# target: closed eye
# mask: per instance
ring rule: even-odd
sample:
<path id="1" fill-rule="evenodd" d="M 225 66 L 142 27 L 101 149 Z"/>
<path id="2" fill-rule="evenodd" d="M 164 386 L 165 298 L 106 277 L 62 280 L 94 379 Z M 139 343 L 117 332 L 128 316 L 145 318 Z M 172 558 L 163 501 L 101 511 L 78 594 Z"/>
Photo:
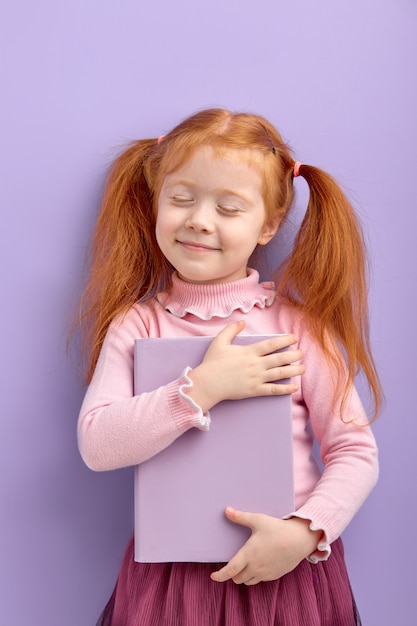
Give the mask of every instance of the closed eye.
<path id="1" fill-rule="evenodd" d="M 194 201 L 194 198 L 190 196 L 180 194 L 176 194 L 169 199 L 176 204 L 185 204 L 190 203 Z"/>
<path id="2" fill-rule="evenodd" d="M 220 204 L 217 208 L 219 212 L 223 214 L 228 216 L 232 216 L 237 214 L 240 213 L 241 209 L 239 207 L 231 205 Z"/>

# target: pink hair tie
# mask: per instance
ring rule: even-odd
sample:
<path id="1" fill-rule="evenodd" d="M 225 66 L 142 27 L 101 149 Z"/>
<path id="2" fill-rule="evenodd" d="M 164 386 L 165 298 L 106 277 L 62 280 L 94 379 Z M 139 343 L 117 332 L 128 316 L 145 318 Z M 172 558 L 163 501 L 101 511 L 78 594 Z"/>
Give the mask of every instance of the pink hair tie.
<path id="1" fill-rule="evenodd" d="M 300 172 L 299 172 L 301 165 L 304 165 L 301 162 L 297 161 L 294 164 L 293 169 L 293 173 L 294 177 L 300 176 L 299 175 Z"/>
<path id="2" fill-rule="evenodd" d="M 163 140 L 165 136 L 166 135 L 162 135 L 158 137 L 157 142 L 159 146 Z"/>

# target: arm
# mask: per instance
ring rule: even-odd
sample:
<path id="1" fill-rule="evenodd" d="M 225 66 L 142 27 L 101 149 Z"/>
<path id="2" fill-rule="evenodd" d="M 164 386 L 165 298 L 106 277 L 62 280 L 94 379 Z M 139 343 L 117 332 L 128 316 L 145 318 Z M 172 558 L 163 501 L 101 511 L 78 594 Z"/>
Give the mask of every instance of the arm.
<path id="1" fill-rule="evenodd" d="M 306 501 L 286 519 L 282 520 L 259 514 L 227 510 L 226 515 L 232 521 L 249 527 L 252 531 L 251 537 L 225 567 L 212 575 L 212 579 L 221 582 L 231 579 L 238 583 L 253 584 L 257 582 L 277 578 L 290 571 L 305 557 L 314 562 L 328 558 L 331 542 L 338 538 L 362 504 L 375 484 L 378 474 L 377 448 L 371 429 L 366 424 L 366 415 L 355 389 L 352 389 L 342 422 L 340 414 L 332 408 L 333 377 L 321 349 L 307 333 L 300 330 L 300 345 L 305 355 L 304 361 L 306 372 L 302 378 L 302 395 L 298 392 L 294 399 L 294 420 L 302 421 L 307 405 L 313 429 L 320 445 L 320 452 L 324 467 L 322 476 Z"/>
<path id="2" fill-rule="evenodd" d="M 325 558 L 330 554 L 330 544 L 340 536 L 364 502 L 375 485 L 378 477 L 378 453 L 376 443 L 371 428 L 367 423 L 367 416 L 356 389 L 352 388 L 342 417 L 337 405 L 333 409 L 332 402 L 334 383 L 333 376 L 320 347 L 305 330 L 301 334 L 305 354 L 304 361 L 307 373 L 302 379 L 302 392 L 303 402 L 307 405 L 313 431 L 320 448 L 320 456 L 324 467 L 322 475 L 311 494 L 293 515 L 310 520 L 312 528 L 322 528 L 324 533 L 324 541 L 320 542 L 319 549 L 312 557 L 313 561 Z"/>
<path id="3" fill-rule="evenodd" d="M 80 414 L 78 430 L 80 452 L 87 465 L 94 470 L 106 470 L 137 464 L 149 458 L 169 445 L 184 432 L 194 426 L 205 428 L 209 417 L 206 413 L 215 404 L 224 399 L 276 393 L 288 393 L 296 389 L 295 384 L 275 385 L 273 381 L 299 374 L 303 371 L 303 366 L 291 364 L 302 356 L 298 351 L 287 351 L 281 354 L 270 354 L 270 352 L 287 346 L 295 340 L 293 336 L 281 337 L 246 346 L 231 345 L 232 338 L 244 327 L 243 323 L 227 325 L 213 341 L 208 349 L 201 365 L 190 371 L 186 369 L 180 378 L 151 392 L 133 396 L 133 348 L 135 338 L 149 334 L 134 307 L 123 319 L 112 324 L 106 337 L 91 384 L 86 394 Z M 249 384 L 241 385 L 246 378 Z"/>
<path id="4" fill-rule="evenodd" d="M 201 426 L 201 412 L 181 390 L 192 384 L 183 374 L 175 381 L 151 392 L 133 396 L 133 357 L 134 341 L 139 337 L 146 337 L 148 333 L 136 309 L 131 309 L 122 320 L 115 321 L 110 327 L 103 345 L 93 378 L 84 398 L 78 421 L 78 437 L 80 452 L 83 459 L 90 468 L 99 471 L 114 469 L 140 463 L 166 447 L 185 431 L 194 426 Z"/>

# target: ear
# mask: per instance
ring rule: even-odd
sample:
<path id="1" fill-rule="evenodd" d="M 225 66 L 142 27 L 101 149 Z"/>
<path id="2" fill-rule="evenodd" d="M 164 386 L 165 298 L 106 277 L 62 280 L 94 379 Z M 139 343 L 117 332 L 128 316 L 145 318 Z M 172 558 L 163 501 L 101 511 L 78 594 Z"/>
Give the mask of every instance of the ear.
<path id="1" fill-rule="evenodd" d="M 280 220 L 275 220 L 264 225 L 259 237 L 258 241 L 258 245 L 266 245 L 275 235 L 278 229 L 280 224 Z"/>

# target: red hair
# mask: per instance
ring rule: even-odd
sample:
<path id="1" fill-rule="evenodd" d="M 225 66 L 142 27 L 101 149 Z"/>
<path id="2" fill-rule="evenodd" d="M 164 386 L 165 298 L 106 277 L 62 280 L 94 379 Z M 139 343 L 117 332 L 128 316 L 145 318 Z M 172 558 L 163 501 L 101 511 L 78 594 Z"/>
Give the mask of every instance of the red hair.
<path id="1" fill-rule="evenodd" d="M 158 247 L 155 236 L 156 206 L 164 177 L 185 163 L 199 146 L 210 145 L 219 152 L 231 149 L 245 149 L 245 154 L 263 155 L 263 159 L 255 158 L 250 163 L 259 170 L 263 178 L 267 221 L 282 221 L 289 212 L 294 200 L 293 172 L 294 160 L 289 149 L 275 128 L 263 117 L 246 113 L 232 113 L 223 109 L 207 109 L 187 118 L 160 141 L 148 139 L 135 142 L 116 159 L 109 176 L 93 240 L 89 281 L 81 303 L 81 320 L 84 330 L 84 344 L 89 355 L 88 376 L 90 381 L 108 327 L 112 320 L 139 300 L 150 299 L 158 290 L 169 288 L 172 269 Z M 377 416 L 381 395 L 379 381 L 370 347 L 368 321 L 365 247 L 360 226 L 352 206 L 336 182 L 325 172 L 309 165 L 301 165 L 299 173 L 309 184 L 310 194 L 307 210 L 291 254 L 275 275 L 278 285 L 278 293 L 308 318 L 311 328 L 338 372 L 338 387 L 343 403 L 358 371 L 362 370 L 366 377 L 373 397 Z M 347 364 L 347 378 L 345 372 L 345 360 Z"/>

